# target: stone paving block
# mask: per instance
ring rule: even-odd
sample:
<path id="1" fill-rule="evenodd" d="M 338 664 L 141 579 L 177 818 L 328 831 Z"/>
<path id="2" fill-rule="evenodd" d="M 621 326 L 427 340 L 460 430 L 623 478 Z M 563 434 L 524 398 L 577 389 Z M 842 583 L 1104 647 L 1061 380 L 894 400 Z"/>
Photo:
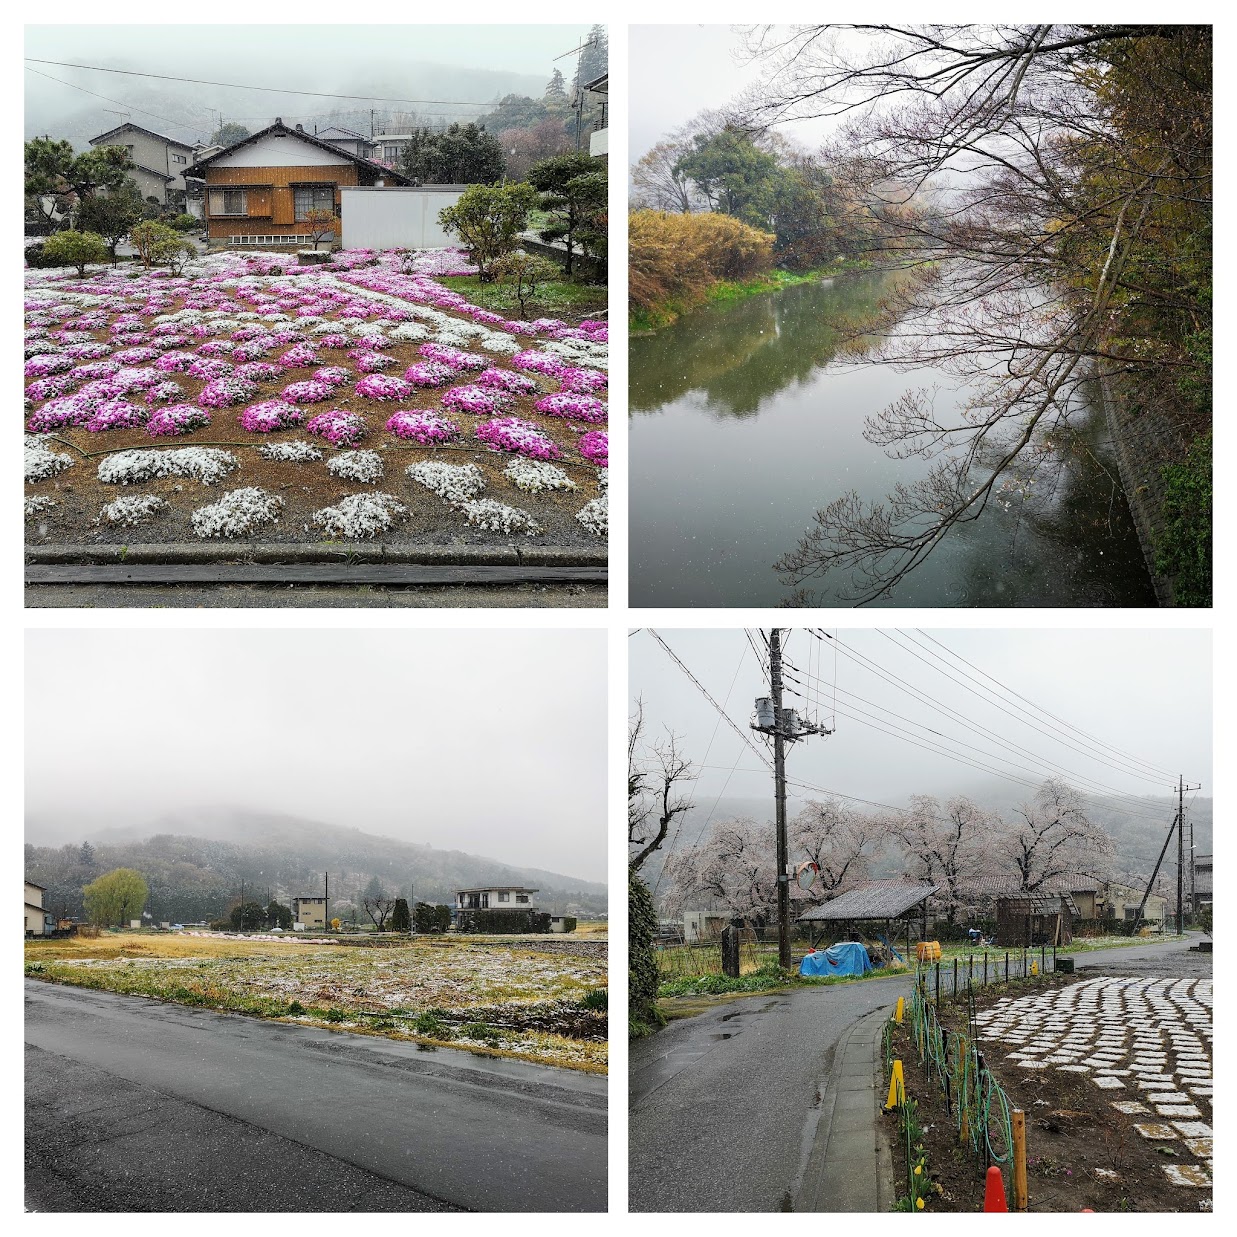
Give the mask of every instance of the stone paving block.
<path id="1" fill-rule="evenodd" d="M 1165 1117 L 1174 1118 L 1188 1118 L 1201 1117 L 1201 1111 L 1193 1104 L 1167 1104 L 1163 1105 L 1155 1104 L 1158 1114 Z"/>
<path id="2" fill-rule="evenodd" d="M 1187 1187 L 1206 1188 L 1212 1185 L 1210 1172 L 1201 1165 L 1164 1165 L 1163 1169 L 1165 1173 L 1174 1184 Z"/>
<path id="3" fill-rule="evenodd" d="M 1178 1133 L 1172 1125 L 1164 1123 L 1136 1123 L 1134 1127 L 1143 1137 L 1149 1140 L 1172 1140 L 1178 1138 Z"/>
<path id="4" fill-rule="evenodd" d="M 1184 1137 L 1212 1137 L 1213 1133 L 1211 1126 L 1201 1121 L 1173 1121 L 1173 1127 Z"/>
<path id="5" fill-rule="evenodd" d="M 1103 1089 L 1123 1089 L 1125 1085 L 1120 1079 L 1110 1075 L 1096 1075 L 1093 1080 L 1097 1086 Z"/>
<path id="6" fill-rule="evenodd" d="M 1113 1101 L 1112 1106 L 1117 1110 L 1130 1115 L 1150 1115 L 1150 1110 L 1144 1105 L 1137 1101 Z"/>
<path id="7" fill-rule="evenodd" d="M 1208 1137 L 1201 1138 L 1187 1138 L 1183 1140 L 1186 1146 L 1192 1154 L 1203 1159 L 1212 1159 L 1213 1138 Z"/>

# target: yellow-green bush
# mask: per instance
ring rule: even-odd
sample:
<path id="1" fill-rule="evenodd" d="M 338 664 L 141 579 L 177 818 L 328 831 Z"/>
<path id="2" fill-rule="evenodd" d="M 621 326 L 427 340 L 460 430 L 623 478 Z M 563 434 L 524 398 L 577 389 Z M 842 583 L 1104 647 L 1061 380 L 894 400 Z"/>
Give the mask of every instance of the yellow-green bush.
<path id="1" fill-rule="evenodd" d="M 631 214 L 629 221 L 629 299 L 632 310 L 651 313 L 673 304 L 686 309 L 703 302 L 711 286 L 720 280 L 739 280 L 757 275 L 772 268 L 775 236 L 721 213 L 675 214 L 642 209 Z"/>

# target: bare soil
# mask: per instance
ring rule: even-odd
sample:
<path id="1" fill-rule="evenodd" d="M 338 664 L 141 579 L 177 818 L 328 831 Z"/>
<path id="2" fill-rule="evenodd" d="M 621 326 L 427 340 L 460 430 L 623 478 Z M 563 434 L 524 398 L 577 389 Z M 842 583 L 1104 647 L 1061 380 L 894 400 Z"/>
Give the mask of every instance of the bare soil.
<path id="1" fill-rule="evenodd" d="M 1181 1142 L 1148 1141 L 1134 1129 L 1135 1120 L 1147 1121 L 1112 1108 L 1113 1093 L 1098 1089 L 1088 1076 L 1052 1070 L 1020 1070 L 996 1051 L 985 1058 L 986 1065 L 1008 1095 L 1010 1106 L 1026 1112 L 1029 1211 L 1036 1212 L 1196 1212 L 1210 1209 L 1211 1191 L 1174 1185 L 1163 1172 L 1164 1165 L 1177 1162 L 1183 1151 Z M 936 1080 L 929 1081 L 916 1055 L 908 1022 L 894 1030 L 894 1055 L 903 1059 L 908 1095 L 918 1102 L 929 1176 L 942 1187 L 942 1194 L 928 1205 L 929 1211 L 982 1212 L 986 1166 L 960 1145 L 955 1123 Z M 1053 975 L 975 992 L 975 1009 L 983 1009 L 1012 993 L 1079 982 L 1089 976 Z M 965 1004 L 942 1001 L 939 1014 L 942 1025 L 955 1030 L 966 1026 Z M 895 1175 L 902 1173 L 896 1116 L 884 1115 L 894 1150 Z M 1211 1121 L 1208 1107 L 1203 1120 Z"/>

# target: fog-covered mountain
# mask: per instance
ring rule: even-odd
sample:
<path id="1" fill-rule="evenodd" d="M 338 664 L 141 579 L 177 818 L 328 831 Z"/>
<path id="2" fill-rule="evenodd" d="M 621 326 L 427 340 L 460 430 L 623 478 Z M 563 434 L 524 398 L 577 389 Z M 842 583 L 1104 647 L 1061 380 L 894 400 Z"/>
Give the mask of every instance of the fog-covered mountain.
<path id="1" fill-rule="evenodd" d="M 148 823 L 75 828 L 65 821 L 31 820 L 27 824 L 26 877 L 47 888 L 45 904 L 56 913 L 80 914 L 82 887 L 101 873 L 120 866 L 141 870 L 150 888 L 149 909 L 156 919 L 199 921 L 220 917 L 245 881 L 247 901 L 252 890 L 261 901 L 322 894 L 325 873 L 329 873 L 332 906 L 341 911 L 376 877 L 390 894 L 428 901 L 449 902 L 455 889 L 495 883 L 536 887 L 542 909 L 601 916 L 607 912 L 606 885 L 540 869 L 520 867 L 464 852 L 396 840 L 320 821 L 223 806 L 166 815 Z"/>

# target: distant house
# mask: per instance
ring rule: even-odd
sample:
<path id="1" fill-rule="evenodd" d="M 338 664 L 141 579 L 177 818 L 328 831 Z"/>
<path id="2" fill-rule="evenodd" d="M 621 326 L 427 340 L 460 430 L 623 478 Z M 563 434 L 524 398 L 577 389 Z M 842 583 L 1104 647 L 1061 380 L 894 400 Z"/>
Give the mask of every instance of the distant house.
<path id="1" fill-rule="evenodd" d="M 318 139 L 347 152 L 353 156 L 369 160 L 373 160 L 376 144 L 374 140 L 349 129 L 338 126 L 333 126 L 315 131 L 315 135 Z"/>
<path id="2" fill-rule="evenodd" d="M 455 910 L 495 909 L 538 910 L 535 896 L 539 890 L 523 887 L 499 886 L 485 888 L 461 890 L 456 891 Z"/>
<path id="3" fill-rule="evenodd" d="M 302 925 L 306 928 L 323 928 L 327 927 L 326 912 L 326 898 L 321 896 L 293 897 L 292 902 L 292 913 L 294 923 Z"/>
<path id="4" fill-rule="evenodd" d="M 413 133 L 396 133 L 390 134 L 381 132 L 372 137 L 369 157 L 393 165 L 399 162 L 407 145 L 413 140 Z"/>
<path id="5" fill-rule="evenodd" d="M 1212 906 L 1213 874 L 1213 854 L 1199 854 L 1195 856 L 1194 867 L 1194 885 L 1196 905 L 1194 909 Z"/>
<path id="6" fill-rule="evenodd" d="M 729 912 L 711 911 L 685 911 L 682 926 L 682 935 L 684 943 L 691 944 L 719 940 L 721 933 L 732 917 Z"/>
<path id="7" fill-rule="evenodd" d="M 595 157 L 608 157 L 608 72 L 583 85 L 584 91 L 602 96 L 601 115 L 594 125 L 589 141 L 589 154 Z"/>
<path id="8" fill-rule="evenodd" d="M 24 933 L 26 937 L 48 935 L 56 928 L 56 920 L 43 908 L 43 898 L 45 888 L 27 880 L 25 886 Z"/>
<path id="9" fill-rule="evenodd" d="M 129 174 L 137 184 L 144 198 L 155 197 L 160 204 L 185 208 L 188 188 L 184 176 L 195 156 L 194 146 L 127 122 L 88 140 L 92 146 L 125 146 L 136 166 Z"/>
<path id="10" fill-rule="evenodd" d="M 274 124 L 215 153 L 199 157 L 186 173 L 205 182 L 207 238 L 212 245 L 306 245 L 314 239 L 305 226 L 310 210 L 327 207 L 339 216 L 341 188 L 348 186 L 408 186 L 408 178 L 306 132 L 300 125 L 290 128 L 277 118 Z"/>

